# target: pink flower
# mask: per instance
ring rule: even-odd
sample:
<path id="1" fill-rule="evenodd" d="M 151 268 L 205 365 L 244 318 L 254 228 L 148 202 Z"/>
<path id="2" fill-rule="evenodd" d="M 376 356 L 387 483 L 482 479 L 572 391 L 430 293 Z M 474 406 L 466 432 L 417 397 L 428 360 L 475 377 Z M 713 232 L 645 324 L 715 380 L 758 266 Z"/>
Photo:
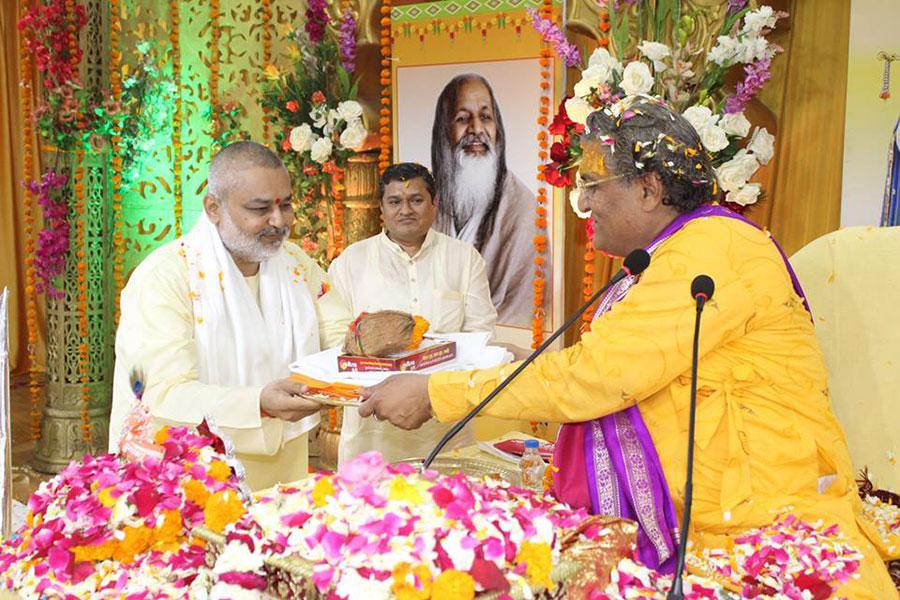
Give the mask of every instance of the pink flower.
<path id="1" fill-rule="evenodd" d="M 338 477 L 342 483 L 346 484 L 350 492 L 353 493 L 355 486 L 360 486 L 369 485 L 381 480 L 386 476 L 387 464 L 380 453 L 376 451 L 371 451 L 362 454 L 347 463 L 344 464 L 338 472 Z"/>

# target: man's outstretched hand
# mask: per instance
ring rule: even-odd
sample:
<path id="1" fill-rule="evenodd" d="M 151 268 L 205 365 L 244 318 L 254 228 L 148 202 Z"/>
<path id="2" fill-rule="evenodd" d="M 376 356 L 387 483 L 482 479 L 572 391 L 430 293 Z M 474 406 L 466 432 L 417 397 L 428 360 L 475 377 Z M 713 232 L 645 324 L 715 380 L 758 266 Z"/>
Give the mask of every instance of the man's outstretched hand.
<path id="1" fill-rule="evenodd" d="M 299 396 L 309 391 L 307 386 L 289 378 L 285 378 L 272 382 L 263 388 L 260 394 L 260 408 L 267 415 L 289 421 L 296 421 L 320 411 L 323 407 L 318 403 Z"/>
<path id="2" fill-rule="evenodd" d="M 379 384 L 361 390 L 361 395 L 365 400 L 358 410 L 361 417 L 368 417 L 374 415 L 377 420 L 387 420 L 399 428 L 410 430 L 419 428 L 433 416 L 428 391 L 428 376 L 420 374 L 403 374 L 390 377 Z"/>

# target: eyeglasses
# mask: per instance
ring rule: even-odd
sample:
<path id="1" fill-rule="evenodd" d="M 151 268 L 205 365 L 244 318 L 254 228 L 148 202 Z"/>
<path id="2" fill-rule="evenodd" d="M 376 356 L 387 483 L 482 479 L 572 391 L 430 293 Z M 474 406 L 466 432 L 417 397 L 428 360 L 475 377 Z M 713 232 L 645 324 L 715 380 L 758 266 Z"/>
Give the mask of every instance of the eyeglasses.
<path id="1" fill-rule="evenodd" d="M 608 182 L 620 179 L 627 177 L 624 175 L 616 175 L 618 176 L 613 176 L 590 181 L 586 182 L 582 179 L 578 179 L 576 183 L 576 188 L 579 192 L 583 192 L 587 189 L 595 187 Z"/>

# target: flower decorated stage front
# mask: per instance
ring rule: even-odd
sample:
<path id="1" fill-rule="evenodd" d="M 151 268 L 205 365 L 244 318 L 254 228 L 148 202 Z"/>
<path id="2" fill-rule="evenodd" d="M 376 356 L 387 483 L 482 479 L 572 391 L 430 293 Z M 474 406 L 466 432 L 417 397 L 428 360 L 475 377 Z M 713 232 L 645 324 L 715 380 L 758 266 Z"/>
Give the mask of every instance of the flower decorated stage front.
<path id="1" fill-rule="evenodd" d="M 0 582 L 19 598 L 186 598 L 197 599 L 250 598 L 406 599 L 527 598 L 664 598 L 672 579 L 635 562 L 636 525 L 632 521 L 594 516 L 558 503 L 551 496 L 526 490 L 498 478 L 422 472 L 410 464 L 387 465 L 377 453 L 365 453 L 335 473 L 323 473 L 249 497 L 235 473 L 239 471 L 219 438 L 182 428 L 163 429 L 153 442 L 165 451 L 125 457 L 107 454 L 75 462 L 40 488 L 30 500 L 27 524 L 0 546 Z M 772 597 L 825 598 L 856 573 L 860 558 L 836 527 L 820 528 L 785 514 L 768 527 L 746 532 L 727 550 L 688 557 L 692 573 L 685 578 L 686 598 Z M 886 512 L 883 526 L 893 531 L 900 525 L 899 511 Z"/>

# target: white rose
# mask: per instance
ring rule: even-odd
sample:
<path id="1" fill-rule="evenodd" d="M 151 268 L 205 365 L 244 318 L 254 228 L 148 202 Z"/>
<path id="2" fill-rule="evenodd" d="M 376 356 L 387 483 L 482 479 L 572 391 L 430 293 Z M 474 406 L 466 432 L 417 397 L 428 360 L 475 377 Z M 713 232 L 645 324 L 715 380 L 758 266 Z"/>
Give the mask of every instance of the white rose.
<path id="1" fill-rule="evenodd" d="M 746 183 L 759 167 L 759 163 L 755 157 L 744 150 L 740 150 L 733 159 L 718 167 L 716 171 L 720 186 L 724 191 L 729 192 L 737 191 L 746 184 Z"/>
<path id="2" fill-rule="evenodd" d="M 363 112 L 361 105 L 355 101 L 349 100 L 338 103 L 337 112 L 344 121 L 350 122 L 361 117 Z"/>
<path id="3" fill-rule="evenodd" d="M 683 115 L 688 122 L 692 125 L 697 132 L 704 147 L 710 152 L 717 152 L 727 147 L 728 143 L 727 136 L 724 130 L 717 125 L 719 117 L 713 114 L 708 107 L 695 105 L 685 110 Z"/>
<path id="4" fill-rule="evenodd" d="M 672 55 L 669 47 L 662 43 L 650 41 L 644 41 L 638 46 L 638 50 L 647 58 L 653 61 L 654 69 L 657 73 L 667 70 L 663 59 Z"/>
<path id="5" fill-rule="evenodd" d="M 355 149 L 360 147 L 364 141 L 368 133 L 367 130 L 359 119 L 356 119 L 349 124 L 341 134 L 339 141 L 342 148 Z"/>
<path id="6" fill-rule="evenodd" d="M 323 106 L 319 106 L 310 111 L 309 115 L 311 120 L 313 124 L 316 128 L 321 129 L 326 123 L 326 110 Z"/>
<path id="7" fill-rule="evenodd" d="M 633 61 L 625 67 L 620 85 L 623 91 L 628 95 L 646 94 L 651 90 L 654 80 L 649 68 L 645 63 L 638 61 Z"/>
<path id="8" fill-rule="evenodd" d="M 324 164 L 331 155 L 333 147 L 331 140 L 327 137 L 323 137 L 314 142 L 311 148 L 311 156 L 312 160 L 321 164 Z"/>
<path id="9" fill-rule="evenodd" d="M 705 127 L 698 132 L 703 146 L 710 152 L 715 153 L 727 147 L 729 143 L 725 131 L 719 126 L 713 125 Z"/>
<path id="10" fill-rule="evenodd" d="M 762 165 L 768 164 L 774 155 L 774 137 L 764 128 L 756 128 L 747 147 L 747 149 L 751 152 Z"/>
<path id="11" fill-rule="evenodd" d="M 745 117 L 743 112 L 738 113 L 731 113 L 723 115 L 719 121 L 719 125 L 727 135 L 736 136 L 742 138 L 746 136 L 750 129 L 750 123 Z"/>
<path id="12" fill-rule="evenodd" d="M 734 58 L 738 52 L 740 44 L 737 39 L 729 36 L 718 36 L 716 45 L 708 52 L 707 56 L 708 60 L 722 66 L 729 64 Z"/>
<path id="13" fill-rule="evenodd" d="M 309 124 L 305 123 L 292 129 L 290 133 L 289 141 L 293 150 L 297 152 L 305 152 L 310 150 L 316 138 L 315 134 L 313 133 Z"/>
<path id="14" fill-rule="evenodd" d="M 718 117 L 712 113 L 711 109 L 705 106 L 694 105 L 685 110 L 682 115 L 698 132 L 704 127 L 717 125 Z"/>
<path id="15" fill-rule="evenodd" d="M 593 90 L 608 82 L 612 73 L 611 69 L 603 65 L 595 65 L 583 71 L 581 79 L 574 87 L 574 92 L 575 96 L 584 98 L 589 97 Z"/>
<path id="16" fill-rule="evenodd" d="M 579 97 L 575 97 L 565 101 L 565 109 L 568 116 L 571 120 L 578 124 L 585 125 L 588 117 L 594 110 L 593 106 L 585 100 Z"/>
<path id="17" fill-rule="evenodd" d="M 758 35 L 764 28 L 772 29 L 777 21 L 777 17 L 770 6 L 762 6 L 757 10 L 748 12 L 744 17 L 744 24 L 741 30 L 742 34 Z"/>
<path id="18" fill-rule="evenodd" d="M 578 217 L 583 219 L 587 218 L 591 215 L 591 211 L 584 212 L 580 210 L 579 205 L 580 193 L 580 189 L 575 188 L 570 191 L 569 195 L 569 199 L 571 207 L 574 212 Z"/>
<path id="19" fill-rule="evenodd" d="M 609 71 L 621 71 L 622 67 L 620 62 L 614 57 L 605 48 L 599 47 L 591 55 L 588 62 L 589 68 L 597 66 L 602 67 Z"/>
<path id="20" fill-rule="evenodd" d="M 760 184 L 756 183 L 748 183 L 737 190 L 729 192 L 726 196 L 726 201 L 745 206 L 755 203 L 757 200 L 761 190 Z"/>

